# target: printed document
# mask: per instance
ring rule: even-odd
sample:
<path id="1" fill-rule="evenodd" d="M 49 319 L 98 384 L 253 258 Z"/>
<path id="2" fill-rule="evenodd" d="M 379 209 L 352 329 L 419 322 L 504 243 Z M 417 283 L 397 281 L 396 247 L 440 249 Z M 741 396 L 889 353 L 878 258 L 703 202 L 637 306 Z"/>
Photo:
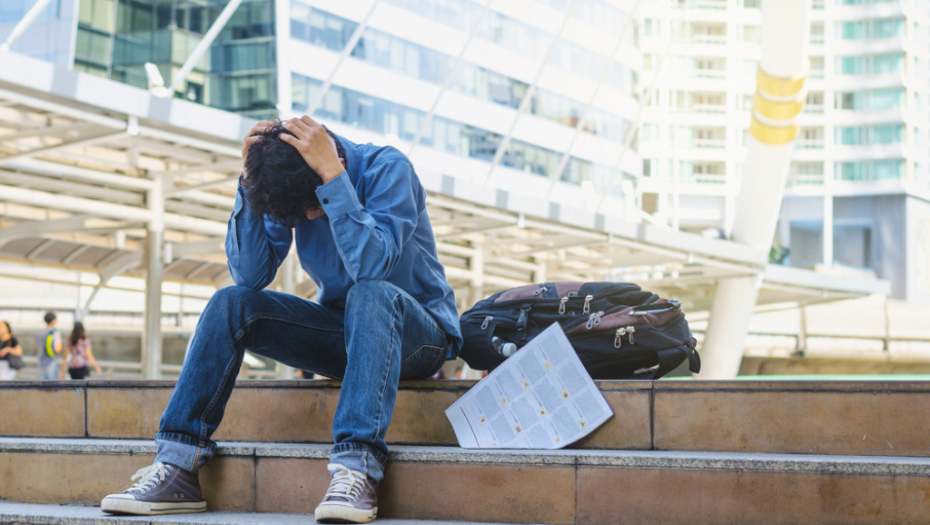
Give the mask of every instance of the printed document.
<path id="1" fill-rule="evenodd" d="M 614 414 L 583 366 L 560 326 L 553 324 L 479 382 L 446 411 L 462 448 L 557 449 L 570 444 L 587 435 Z"/>

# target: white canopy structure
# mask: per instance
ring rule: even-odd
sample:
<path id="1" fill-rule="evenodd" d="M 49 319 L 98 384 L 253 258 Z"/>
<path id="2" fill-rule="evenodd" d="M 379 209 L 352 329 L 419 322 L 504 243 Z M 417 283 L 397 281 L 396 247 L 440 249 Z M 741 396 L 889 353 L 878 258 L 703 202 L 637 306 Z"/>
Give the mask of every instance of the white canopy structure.
<path id="1" fill-rule="evenodd" d="M 241 166 L 241 140 L 254 124 L 252 119 L 177 99 L 160 98 L 149 92 L 9 52 L 0 52 L 0 261 L 70 269 L 99 275 L 98 290 L 121 273 L 146 278 L 146 331 L 142 353 L 146 377 L 156 378 L 161 360 L 160 305 L 163 280 L 225 286 L 231 284 L 222 247 Z M 429 194 L 428 204 L 442 262 L 463 308 L 494 291 L 535 282 L 609 280 L 629 281 L 682 301 L 686 311 L 708 310 L 718 279 L 743 276 L 755 277 L 760 288 L 758 304 L 834 300 L 890 291 L 886 281 L 845 278 L 768 264 L 768 253 L 745 245 L 555 205 L 543 199 L 487 187 L 440 173 L 418 172 Z M 285 289 L 311 298 L 316 287 L 289 264 L 284 269 Z M 91 308 L 92 296 L 80 311 Z"/>

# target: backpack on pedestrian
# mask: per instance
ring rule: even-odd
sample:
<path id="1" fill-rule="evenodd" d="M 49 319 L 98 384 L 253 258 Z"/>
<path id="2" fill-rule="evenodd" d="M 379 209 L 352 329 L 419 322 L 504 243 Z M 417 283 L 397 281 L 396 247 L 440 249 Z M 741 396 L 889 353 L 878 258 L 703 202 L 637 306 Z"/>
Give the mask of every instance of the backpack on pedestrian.
<path id="1" fill-rule="evenodd" d="M 679 301 L 672 299 L 664 299 L 631 283 L 593 282 L 549 282 L 505 290 L 479 302 L 460 317 L 464 345 L 460 355 L 472 369 L 492 370 L 555 322 L 561 326 L 585 368 L 593 379 L 657 379 L 663 377 L 687 360 L 690 372 L 700 372 L 700 358 Z"/>

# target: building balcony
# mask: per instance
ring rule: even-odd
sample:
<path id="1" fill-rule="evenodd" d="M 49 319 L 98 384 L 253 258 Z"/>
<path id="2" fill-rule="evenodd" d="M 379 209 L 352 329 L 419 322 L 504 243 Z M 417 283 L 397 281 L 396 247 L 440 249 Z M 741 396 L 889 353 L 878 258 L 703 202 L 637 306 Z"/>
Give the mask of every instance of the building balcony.
<path id="1" fill-rule="evenodd" d="M 824 175 L 820 174 L 819 175 L 809 174 L 795 174 L 793 175 L 789 175 L 788 183 L 789 187 L 806 186 L 814 186 L 818 185 L 822 186 L 824 183 Z"/>
<path id="2" fill-rule="evenodd" d="M 693 146 L 696 148 L 705 148 L 722 149 L 726 148 L 726 139 L 693 139 Z"/>
<path id="3" fill-rule="evenodd" d="M 824 139 L 797 139 L 796 142 L 796 148 L 803 149 L 824 149 Z"/>
<path id="4" fill-rule="evenodd" d="M 726 113 L 726 104 L 694 104 L 692 109 L 696 112 L 701 113 Z"/>
<path id="5" fill-rule="evenodd" d="M 822 104 L 817 105 L 813 104 L 805 104 L 803 107 L 803 112 L 813 114 L 823 114 L 826 107 Z"/>
<path id="6" fill-rule="evenodd" d="M 694 76 L 701 78 L 725 79 L 727 75 L 726 69 L 694 69 Z"/>
<path id="7" fill-rule="evenodd" d="M 698 34 L 693 34 L 690 41 L 692 43 L 706 44 L 723 45 L 727 45 L 727 39 L 726 35 Z"/>

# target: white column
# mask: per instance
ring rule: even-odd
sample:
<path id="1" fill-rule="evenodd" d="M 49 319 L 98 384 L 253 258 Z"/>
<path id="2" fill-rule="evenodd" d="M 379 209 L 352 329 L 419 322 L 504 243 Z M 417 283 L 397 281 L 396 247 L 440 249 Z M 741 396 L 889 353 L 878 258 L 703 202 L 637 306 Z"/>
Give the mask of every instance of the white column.
<path id="1" fill-rule="evenodd" d="M 747 159 L 737 203 L 732 238 L 767 254 L 771 246 L 778 218 L 797 127 L 793 119 L 800 111 L 804 95 L 803 84 L 808 66 L 809 0 L 763 1 L 761 12 L 763 23 L 760 41 L 761 54 Z M 744 341 L 757 299 L 762 273 L 757 276 L 722 279 L 718 281 L 702 352 L 702 370 L 698 377 L 702 379 L 732 379 L 737 375 L 742 357 Z"/>
<path id="2" fill-rule="evenodd" d="M 164 234 L 164 196 L 163 177 L 157 173 L 154 186 L 147 193 L 146 199 L 152 218 L 147 227 L 144 262 L 145 272 L 145 299 L 142 356 L 143 379 L 161 379 L 162 352 L 161 309 L 162 287 L 164 268 L 162 249 Z"/>

